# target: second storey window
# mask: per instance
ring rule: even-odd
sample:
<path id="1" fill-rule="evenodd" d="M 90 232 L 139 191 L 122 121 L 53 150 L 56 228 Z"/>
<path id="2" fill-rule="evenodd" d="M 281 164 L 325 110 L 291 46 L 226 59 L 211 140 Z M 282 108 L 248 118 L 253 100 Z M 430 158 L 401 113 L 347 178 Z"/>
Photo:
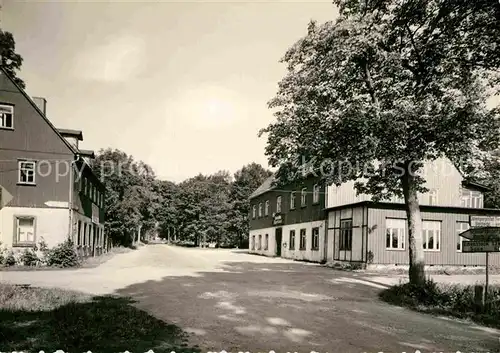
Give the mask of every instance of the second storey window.
<path id="1" fill-rule="evenodd" d="M 262 203 L 259 203 L 258 216 L 261 217 L 262 217 Z"/>
<path id="2" fill-rule="evenodd" d="M 276 213 L 281 213 L 282 199 L 281 195 L 280 197 L 279 195 L 276 200 Z"/>
<path id="3" fill-rule="evenodd" d="M 429 192 L 429 205 L 437 205 L 438 201 L 438 194 L 436 189 L 431 189 Z"/>
<path id="4" fill-rule="evenodd" d="M 313 203 L 315 204 L 319 203 L 319 196 L 320 188 L 318 184 L 315 184 L 313 187 Z"/>
<path id="5" fill-rule="evenodd" d="M 269 212 L 269 200 L 266 200 L 265 203 L 265 208 L 264 210 L 265 216 L 268 216 Z"/>
<path id="6" fill-rule="evenodd" d="M 254 218 L 255 220 L 256 216 L 256 205 L 253 205 L 252 210 L 252 218 Z"/>
<path id="7" fill-rule="evenodd" d="M 0 105 L 0 128 L 13 129 L 13 125 L 14 107 L 9 105 Z"/>
<path id="8" fill-rule="evenodd" d="M 462 189 L 461 192 L 461 206 L 463 207 L 474 208 L 482 208 L 483 206 L 483 196 L 481 192 L 466 189 Z"/>
<path id="9" fill-rule="evenodd" d="M 295 192 L 291 192 L 290 197 L 290 209 L 295 209 Z"/>
<path id="10" fill-rule="evenodd" d="M 22 184 L 29 184 L 34 185 L 35 183 L 35 165 L 36 165 L 35 161 L 19 161 L 19 169 L 18 182 Z"/>
<path id="11" fill-rule="evenodd" d="M 303 188 L 301 191 L 301 206 L 304 207 L 306 206 L 306 202 L 307 198 L 306 199 L 307 192 L 307 188 Z"/>

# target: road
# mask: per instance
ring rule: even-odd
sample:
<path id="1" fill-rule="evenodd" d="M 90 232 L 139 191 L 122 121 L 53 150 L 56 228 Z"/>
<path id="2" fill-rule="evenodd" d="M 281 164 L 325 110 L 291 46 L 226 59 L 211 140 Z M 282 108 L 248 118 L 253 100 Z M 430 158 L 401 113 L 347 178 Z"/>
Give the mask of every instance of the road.
<path id="1" fill-rule="evenodd" d="M 500 352 L 499 332 L 474 325 L 417 313 L 379 302 L 377 294 L 383 287 L 361 273 L 342 272 L 311 264 L 299 263 L 281 259 L 273 259 L 227 250 L 184 249 L 165 245 L 151 245 L 130 253 L 119 255 L 97 268 L 68 271 L 26 272 L 0 272 L 0 280 L 15 283 L 30 283 L 41 286 L 54 286 L 100 294 L 115 293 L 137 299 L 136 305 L 159 319 L 176 324 L 191 334 L 190 344 L 198 344 L 203 351 L 296 352 L 414 352 L 418 349 L 422 352 Z"/>

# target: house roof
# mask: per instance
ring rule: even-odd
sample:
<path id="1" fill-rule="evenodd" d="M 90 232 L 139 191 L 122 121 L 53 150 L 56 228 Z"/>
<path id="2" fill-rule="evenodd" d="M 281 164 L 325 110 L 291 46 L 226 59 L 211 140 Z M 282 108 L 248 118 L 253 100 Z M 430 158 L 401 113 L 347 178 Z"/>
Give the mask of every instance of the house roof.
<path id="1" fill-rule="evenodd" d="M 18 85 L 7 73 L 1 66 L 0 69 L 2 72 L 11 82 L 19 91 L 46 122 L 49 126 L 63 142 L 69 149 L 73 154 L 77 153 L 76 149 L 65 139 L 45 115 L 36 104 L 31 97 L 27 94 L 25 90 Z"/>
<path id="2" fill-rule="evenodd" d="M 59 133 L 64 137 L 74 137 L 78 139 L 79 141 L 83 141 L 83 135 L 82 131 L 78 130 L 66 129 L 58 129 Z"/>
<path id="3" fill-rule="evenodd" d="M 254 198 L 267 192 L 273 189 L 274 189 L 273 181 L 275 180 L 275 176 L 274 174 L 269 177 L 252 193 L 249 198 Z"/>

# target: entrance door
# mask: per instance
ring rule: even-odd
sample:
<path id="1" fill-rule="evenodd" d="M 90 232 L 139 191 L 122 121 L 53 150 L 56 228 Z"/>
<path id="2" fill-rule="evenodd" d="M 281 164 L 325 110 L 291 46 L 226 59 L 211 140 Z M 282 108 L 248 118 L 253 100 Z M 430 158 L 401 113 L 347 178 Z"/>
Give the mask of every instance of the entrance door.
<path id="1" fill-rule="evenodd" d="M 276 247 L 276 256 L 280 257 L 281 256 L 282 242 L 282 228 L 277 228 L 275 233 Z"/>

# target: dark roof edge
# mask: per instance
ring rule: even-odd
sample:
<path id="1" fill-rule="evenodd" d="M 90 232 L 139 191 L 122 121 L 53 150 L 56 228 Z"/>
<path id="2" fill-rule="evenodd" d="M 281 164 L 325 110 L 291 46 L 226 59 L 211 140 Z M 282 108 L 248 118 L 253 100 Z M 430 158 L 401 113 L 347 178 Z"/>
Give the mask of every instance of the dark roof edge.
<path id="1" fill-rule="evenodd" d="M 372 208 L 386 208 L 401 209 L 405 209 L 405 204 L 399 203 L 384 202 L 366 201 L 361 201 L 354 203 L 331 207 L 323 209 L 326 211 L 332 211 L 346 208 L 350 208 L 364 206 L 368 206 Z M 490 213 L 500 213 L 500 209 L 488 208 L 471 208 L 455 206 L 442 206 L 420 205 L 420 211 L 427 211 L 436 210 L 434 211 L 445 210 L 450 211 L 454 210 L 459 211 L 463 214 L 463 211 L 468 211 L 475 214 L 483 212 Z"/>

